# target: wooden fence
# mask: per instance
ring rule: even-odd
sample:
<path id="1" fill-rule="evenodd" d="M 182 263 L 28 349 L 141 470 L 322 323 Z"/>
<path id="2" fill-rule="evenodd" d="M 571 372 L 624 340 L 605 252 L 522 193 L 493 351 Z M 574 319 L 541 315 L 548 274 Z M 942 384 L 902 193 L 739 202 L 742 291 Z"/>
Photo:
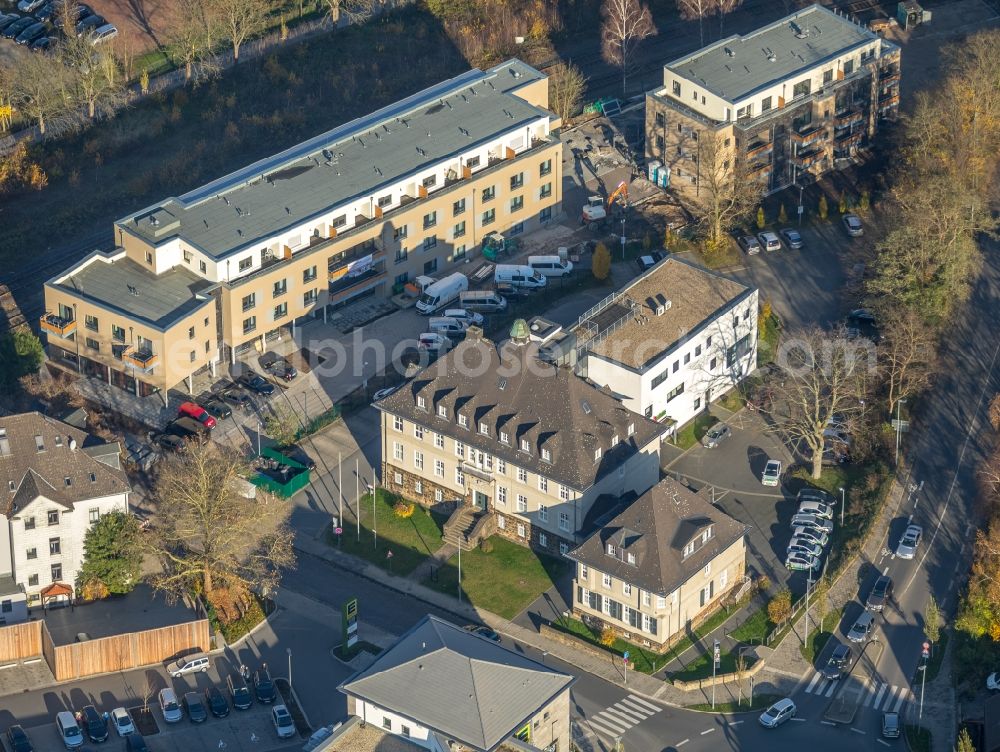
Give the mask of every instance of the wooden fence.
<path id="1" fill-rule="evenodd" d="M 161 663 L 173 657 L 196 650 L 207 650 L 210 646 L 209 623 L 206 618 L 182 624 L 64 645 L 55 645 L 44 622 L 40 620 L 0 628 L 0 664 L 43 655 L 56 681 L 63 681 L 104 673 L 128 670 L 147 665 Z"/>
<path id="2" fill-rule="evenodd" d="M 194 650 L 207 650 L 209 646 L 209 627 L 207 619 L 188 623 L 139 632 L 130 633 L 54 647 L 50 667 L 56 680 L 63 681 L 97 674 L 127 670 L 150 664 L 161 663 L 180 654 Z"/>
<path id="3" fill-rule="evenodd" d="M 36 621 L 12 625 L 0 628 L 0 663 L 7 663 L 39 655 L 42 651 L 42 622 Z"/>

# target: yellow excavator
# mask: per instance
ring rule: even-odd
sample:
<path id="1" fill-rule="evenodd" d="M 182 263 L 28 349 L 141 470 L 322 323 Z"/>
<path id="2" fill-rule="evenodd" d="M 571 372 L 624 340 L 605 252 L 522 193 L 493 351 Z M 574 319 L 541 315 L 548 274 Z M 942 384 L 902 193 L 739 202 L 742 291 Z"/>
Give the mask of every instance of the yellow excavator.
<path id="1" fill-rule="evenodd" d="M 621 181 L 616 188 L 609 196 L 606 202 L 598 195 L 590 196 L 587 203 L 582 210 L 581 224 L 586 225 L 592 230 L 596 230 L 605 225 L 608 217 L 608 212 L 616 202 L 620 202 L 623 208 L 628 206 L 628 187 L 626 181 Z"/>

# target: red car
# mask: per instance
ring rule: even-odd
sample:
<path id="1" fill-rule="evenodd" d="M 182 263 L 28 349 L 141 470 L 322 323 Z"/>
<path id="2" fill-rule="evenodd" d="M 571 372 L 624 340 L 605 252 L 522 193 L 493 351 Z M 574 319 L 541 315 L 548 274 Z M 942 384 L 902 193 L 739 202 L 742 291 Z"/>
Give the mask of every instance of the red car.
<path id="1" fill-rule="evenodd" d="M 216 426 L 216 419 L 211 415 L 202 407 L 192 402 L 185 402 L 180 405 L 179 410 L 179 415 L 189 417 L 198 421 L 211 430 Z"/>

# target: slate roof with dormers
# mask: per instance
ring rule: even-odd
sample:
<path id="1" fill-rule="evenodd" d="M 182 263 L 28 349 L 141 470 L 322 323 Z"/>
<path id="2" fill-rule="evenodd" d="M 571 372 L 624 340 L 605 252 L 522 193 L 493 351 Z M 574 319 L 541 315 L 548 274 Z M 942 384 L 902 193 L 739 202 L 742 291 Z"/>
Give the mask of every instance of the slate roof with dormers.
<path id="1" fill-rule="evenodd" d="M 118 444 L 104 442 L 79 429 L 36 412 L 0 417 L 0 475 L 1 513 L 9 517 L 39 497 L 44 497 L 70 510 L 76 502 L 126 492 L 129 488 L 126 475 L 118 463 Z M 36 437 L 41 437 L 41 450 Z"/>
<path id="2" fill-rule="evenodd" d="M 538 343 L 517 344 L 509 340 L 498 347 L 472 327 L 464 341 L 401 388 L 376 404 L 380 410 L 400 417 L 581 492 L 617 468 L 656 437 L 665 434 L 668 428 L 627 409 L 615 398 L 576 376 L 569 368 L 556 366 L 537 360 Z M 465 416 L 468 428 L 459 425 L 459 416 Z M 529 451 L 521 450 L 522 440 L 528 440 Z M 501 443 L 501 433 L 507 433 L 509 444 Z M 543 460 L 543 450 L 549 450 L 551 461 Z M 480 423 L 485 423 L 489 433 L 480 433 Z M 446 409 L 447 417 L 439 416 L 439 406 Z M 595 461 L 596 449 L 601 448 L 601 458 Z"/>
<path id="3" fill-rule="evenodd" d="M 575 677 L 552 669 L 480 636 L 471 633 L 432 615 L 427 615 L 391 646 L 380 654 L 371 665 L 348 679 L 338 687 L 341 692 L 402 716 L 479 752 L 494 750 L 519 729 L 534 715 L 575 682 Z"/>
<path id="4" fill-rule="evenodd" d="M 640 496 L 626 509 L 599 529 L 581 545 L 566 555 L 573 560 L 647 591 L 667 596 L 746 534 L 748 528 L 674 480 L 667 478 Z M 685 546 L 709 526 L 713 528 L 710 539 L 685 558 L 683 552 Z M 607 543 L 615 544 L 616 557 L 607 553 Z M 635 555 L 635 564 L 628 563 L 629 553 Z"/>

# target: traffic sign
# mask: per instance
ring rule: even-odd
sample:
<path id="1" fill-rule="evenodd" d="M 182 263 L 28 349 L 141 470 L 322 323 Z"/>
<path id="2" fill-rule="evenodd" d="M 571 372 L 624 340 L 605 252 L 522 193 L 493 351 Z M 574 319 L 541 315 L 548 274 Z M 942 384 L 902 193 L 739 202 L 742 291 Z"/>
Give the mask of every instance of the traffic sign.
<path id="1" fill-rule="evenodd" d="M 624 651 L 623 654 L 623 659 L 627 662 L 629 659 L 630 655 L 629 651 Z"/>
<path id="2" fill-rule="evenodd" d="M 334 531 L 336 535 L 341 536 L 344 530 L 340 527 L 336 527 Z"/>
<path id="3" fill-rule="evenodd" d="M 721 661 L 720 641 L 716 640 L 714 642 L 714 659 L 715 669 L 719 668 Z"/>

